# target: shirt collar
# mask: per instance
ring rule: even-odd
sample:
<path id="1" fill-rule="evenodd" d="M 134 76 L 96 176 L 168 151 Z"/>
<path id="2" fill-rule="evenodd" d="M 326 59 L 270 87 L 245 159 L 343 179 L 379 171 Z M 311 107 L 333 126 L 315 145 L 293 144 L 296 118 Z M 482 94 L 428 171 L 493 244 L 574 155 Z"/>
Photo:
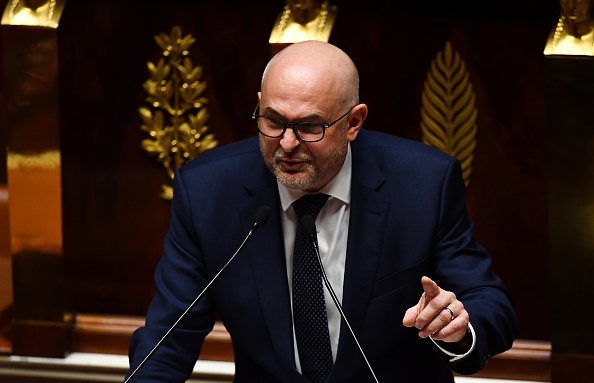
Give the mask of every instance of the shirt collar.
<path id="1" fill-rule="evenodd" d="M 351 190 L 351 184 L 352 162 L 351 148 L 349 143 L 345 160 L 338 174 L 325 186 L 319 191 L 340 200 L 346 204 L 350 204 Z M 286 211 L 292 203 L 304 195 L 309 193 L 304 191 L 288 188 L 277 180 L 280 198 L 283 211 Z"/>

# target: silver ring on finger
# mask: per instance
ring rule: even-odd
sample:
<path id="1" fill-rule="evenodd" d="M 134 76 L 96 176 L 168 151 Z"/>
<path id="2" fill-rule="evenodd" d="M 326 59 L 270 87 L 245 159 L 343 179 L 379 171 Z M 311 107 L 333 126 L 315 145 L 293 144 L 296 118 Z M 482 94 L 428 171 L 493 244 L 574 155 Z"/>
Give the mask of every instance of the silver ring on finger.
<path id="1" fill-rule="evenodd" d="M 450 321 L 454 321 L 453 320 L 455 317 L 453 312 L 449 307 L 445 307 L 443 310 L 449 311 L 448 312 L 450 315 Z"/>

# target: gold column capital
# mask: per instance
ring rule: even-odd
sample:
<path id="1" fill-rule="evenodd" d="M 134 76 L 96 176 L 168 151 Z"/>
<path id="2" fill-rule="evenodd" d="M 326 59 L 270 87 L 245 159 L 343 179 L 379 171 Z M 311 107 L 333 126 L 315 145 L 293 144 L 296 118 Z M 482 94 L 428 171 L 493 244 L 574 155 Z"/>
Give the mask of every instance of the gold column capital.
<path id="1" fill-rule="evenodd" d="M 1 20 L 1 25 L 15 25 L 38 26 L 53 28 L 57 28 L 65 5 L 66 0 L 10 0 L 7 4 Z"/>

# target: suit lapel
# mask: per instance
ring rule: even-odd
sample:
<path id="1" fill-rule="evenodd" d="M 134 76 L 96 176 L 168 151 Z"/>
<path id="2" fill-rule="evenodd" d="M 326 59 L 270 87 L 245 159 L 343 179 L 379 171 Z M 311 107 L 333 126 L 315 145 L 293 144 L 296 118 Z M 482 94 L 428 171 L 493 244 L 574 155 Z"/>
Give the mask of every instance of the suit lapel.
<path id="1" fill-rule="evenodd" d="M 380 192 L 385 179 L 377 164 L 370 154 L 369 147 L 361 147 L 353 142 L 353 163 L 351 205 L 343 294 L 342 307 L 355 335 L 360 334 L 364 323 L 364 319 L 371 294 L 380 257 L 382 238 L 386 235 L 385 231 L 386 221 L 390 206 L 389 201 Z M 352 336 L 347 326 L 342 324 L 336 363 L 334 370 L 338 373 L 349 370 L 349 365 L 352 357 L 362 357 L 352 353 L 361 353 L 354 345 Z"/>
<path id="2" fill-rule="evenodd" d="M 278 358 L 281 366 L 285 366 L 286 370 L 295 369 L 292 322 L 288 284 L 280 212 L 280 201 L 276 181 L 269 171 L 263 166 L 250 176 L 246 188 L 251 196 L 239 205 L 240 215 L 247 225 L 252 221 L 254 212 L 262 205 L 268 205 L 271 209 L 271 214 L 267 223 L 258 229 L 254 236 L 249 258 L 260 301 L 253 304 L 261 304 L 261 311 L 265 321 Z M 262 179 L 267 180 L 266 187 L 262 187 Z"/>

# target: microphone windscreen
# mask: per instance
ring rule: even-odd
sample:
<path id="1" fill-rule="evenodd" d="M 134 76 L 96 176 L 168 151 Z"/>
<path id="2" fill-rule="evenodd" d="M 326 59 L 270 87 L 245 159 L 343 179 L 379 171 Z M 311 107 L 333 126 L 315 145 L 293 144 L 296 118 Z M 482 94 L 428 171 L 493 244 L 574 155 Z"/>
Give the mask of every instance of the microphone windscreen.
<path id="1" fill-rule="evenodd" d="M 304 231 L 307 235 L 312 235 L 316 234 L 316 232 L 315 219 L 310 215 L 304 215 L 301 220 L 301 226 Z"/>
<path id="2" fill-rule="evenodd" d="M 259 226 L 263 226 L 267 221 L 270 215 L 270 211 L 271 211 L 270 207 L 266 205 L 262 205 L 258 210 L 254 218 L 254 222 Z"/>

